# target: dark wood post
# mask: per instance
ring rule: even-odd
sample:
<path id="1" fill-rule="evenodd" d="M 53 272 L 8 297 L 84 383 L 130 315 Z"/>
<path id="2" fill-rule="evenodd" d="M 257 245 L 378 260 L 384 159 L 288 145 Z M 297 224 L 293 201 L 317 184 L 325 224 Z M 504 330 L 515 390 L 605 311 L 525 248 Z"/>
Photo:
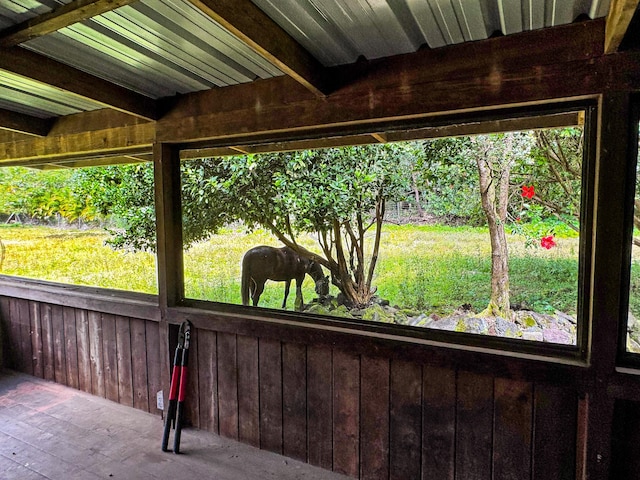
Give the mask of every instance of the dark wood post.
<path id="1" fill-rule="evenodd" d="M 180 167 L 179 150 L 171 145 L 156 142 L 153 147 L 157 246 L 157 266 L 159 301 L 161 313 L 161 319 L 159 327 L 160 339 L 160 346 L 161 376 L 165 400 L 164 405 L 168 405 L 167 399 L 170 374 L 170 350 L 168 309 L 178 304 L 184 293 L 182 246 L 182 225 L 180 183 Z"/>
<path id="2" fill-rule="evenodd" d="M 630 117 L 630 96 L 628 92 L 607 92 L 601 97 L 598 134 L 594 230 L 593 280 L 591 294 L 591 305 L 592 321 L 590 359 L 593 387 L 590 394 L 586 396 L 582 421 L 585 425 L 586 457 L 578 472 L 584 469 L 582 478 L 606 480 L 610 478 L 611 456 L 611 437 L 615 399 L 608 392 L 607 385 L 615 373 L 618 350 L 619 329 L 625 328 L 621 306 L 621 291 L 629 285 L 623 285 L 624 262 L 628 261 L 625 257 L 625 178 L 629 159 Z"/>

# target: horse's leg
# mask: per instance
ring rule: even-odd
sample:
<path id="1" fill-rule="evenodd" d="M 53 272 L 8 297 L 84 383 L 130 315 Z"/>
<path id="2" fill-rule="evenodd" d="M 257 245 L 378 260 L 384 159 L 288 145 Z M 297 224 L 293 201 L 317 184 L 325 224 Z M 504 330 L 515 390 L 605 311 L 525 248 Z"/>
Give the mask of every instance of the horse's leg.
<path id="1" fill-rule="evenodd" d="M 298 311 L 302 311 L 304 303 L 303 304 L 302 285 L 304 279 L 304 275 L 302 278 L 296 278 L 296 289 L 295 310 Z"/>
<path id="2" fill-rule="evenodd" d="M 264 290 L 265 281 L 259 281 L 261 282 L 256 281 L 255 284 L 255 290 L 254 290 L 252 295 L 253 305 L 254 307 L 258 305 L 258 300 L 259 302 L 260 297 Z"/>
<path id="3" fill-rule="evenodd" d="M 285 281 L 285 289 L 283 302 L 282 307 L 282 309 L 286 309 L 286 304 L 290 289 L 291 280 L 289 279 Z"/>

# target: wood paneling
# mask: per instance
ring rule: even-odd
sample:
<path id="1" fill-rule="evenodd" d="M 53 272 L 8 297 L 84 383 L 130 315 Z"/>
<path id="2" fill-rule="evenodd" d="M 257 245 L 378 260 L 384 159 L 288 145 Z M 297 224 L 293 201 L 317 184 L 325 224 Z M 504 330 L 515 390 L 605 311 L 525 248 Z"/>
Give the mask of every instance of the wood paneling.
<path id="1" fill-rule="evenodd" d="M 33 348 L 31 340 L 31 324 L 29 306 L 28 300 L 16 300 L 14 308 L 18 315 L 18 329 L 20 333 L 20 341 L 21 363 L 26 373 L 33 374 Z"/>
<path id="2" fill-rule="evenodd" d="M 199 417 L 199 364 L 198 359 L 199 343 L 199 332 L 195 329 L 191 329 L 191 338 L 188 352 L 187 385 L 186 397 L 190 400 L 185 402 L 185 408 L 187 423 L 196 428 L 200 428 Z"/>
<path id="3" fill-rule="evenodd" d="M 493 421 L 493 384 L 494 380 L 492 377 L 465 372 L 458 372 L 457 390 L 456 433 L 456 451 L 455 478 L 461 480 L 479 480 L 491 478 L 492 461 Z"/>
<path id="4" fill-rule="evenodd" d="M 260 447 L 260 404 L 259 383 L 259 364 L 258 339 L 254 337 L 242 336 L 238 336 L 237 340 L 238 384 L 238 406 L 239 440 L 253 446 Z"/>
<path id="5" fill-rule="evenodd" d="M 423 479 L 454 480 L 456 417 L 456 375 L 454 370 L 441 368 L 425 367 L 423 371 L 422 454 L 423 469 L 422 474 Z"/>
<path id="6" fill-rule="evenodd" d="M 89 312 L 88 321 L 89 319 L 89 344 L 91 368 L 91 376 L 92 382 L 91 389 L 91 393 L 98 396 L 105 397 L 105 382 L 104 373 L 103 348 L 102 315 L 97 312 Z"/>
<path id="7" fill-rule="evenodd" d="M 145 321 L 137 319 L 130 319 L 131 350 L 132 369 L 133 391 L 133 406 L 139 410 L 149 410 L 149 394 L 147 368 L 148 362 L 147 357 Z"/>
<path id="8" fill-rule="evenodd" d="M 361 380 L 360 384 L 361 410 L 361 418 L 360 423 L 361 433 L 360 446 L 361 454 L 360 477 L 364 480 L 383 480 L 389 478 L 389 403 L 390 379 L 389 374 L 390 368 L 388 359 L 363 356 L 361 360 Z"/>
<path id="9" fill-rule="evenodd" d="M 283 403 L 283 451 L 284 455 L 303 461 L 307 460 L 307 378 L 306 374 L 307 368 L 306 346 L 292 343 L 284 343 L 282 347 Z"/>
<path id="10" fill-rule="evenodd" d="M 217 433 L 219 432 L 218 421 L 218 399 L 217 362 L 216 333 L 208 330 L 202 330 L 198 332 L 199 336 L 198 363 L 199 385 L 200 389 L 199 393 L 200 417 L 199 421 L 202 429 Z"/>
<path id="11" fill-rule="evenodd" d="M 333 430 L 332 407 L 332 350 L 324 347 L 309 346 L 307 350 L 307 394 L 308 416 L 307 422 L 308 442 L 308 463 L 328 469 L 332 469 L 333 463 L 333 444 L 332 436 Z"/>
<path id="12" fill-rule="evenodd" d="M 12 360 L 7 366 L 32 375 L 59 383 L 146 411 L 159 412 L 155 407 L 155 393 L 163 388 L 164 383 L 161 377 L 159 322 L 106 314 L 99 312 L 7 297 L 0 297 L 0 315 L 2 319 L 3 339 L 8 350 L 4 358 Z"/>
<path id="13" fill-rule="evenodd" d="M 78 347 L 76 329 L 76 310 L 72 308 L 63 307 L 64 346 L 64 350 L 63 354 L 65 362 L 65 366 L 66 384 L 73 388 L 79 388 L 78 365 Z"/>
<path id="14" fill-rule="evenodd" d="M 43 378 L 46 380 L 55 381 L 54 356 L 54 349 L 52 324 L 53 308 L 50 304 L 40 304 L 41 320 L 41 327 L 42 349 Z"/>
<path id="15" fill-rule="evenodd" d="M 42 321 L 40 309 L 40 305 L 36 302 L 30 300 L 29 304 L 30 312 L 30 337 L 32 348 L 32 357 L 33 375 L 42 378 L 44 377 L 43 353 L 42 330 Z"/>
<path id="16" fill-rule="evenodd" d="M 577 429 L 578 397 L 576 392 L 570 389 L 538 384 L 534 390 L 534 439 L 532 455 L 533 459 L 533 480 L 540 480 L 554 478 L 561 480 L 575 479 L 576 475 L 576 460 L 575 447 L 577 440 Z M 553 439 L 554 448 L 549 448 L 549 439 Z"/>
<path id="17" fill-rule="evenodd" d="M 149 398 L 148 411 L 154 413 L 160 412 L 157 408 L 157 394 L 164 389 L 164 384 L 162 374 L 160 349 L 166 350 L 166 345 L 160 342 L 159 325 L 157 322 L 149 321 L 145 321 L 145 336 L 147 360 L 147 364 L 148 398 Z"/>
<path id="18" fill-rule="evenodd" d="M 612 466 L 612 479 L 636 480 L 640 479 L 640 457 L 637 450 L 640 439 L 640 403 L 633 401 L 617 401 L 615 408 L 613 425 Z"/>
<path id="19" fill-rule="evenodd" d="M 504 479 L 531 478 L 532 429 L 533 395 L 531 383 L 500 379 L 496 379 L 494 394 L 494 418 L 493 463 L 494 479 Z"/>
<path id="20" fill-rule="evenodd" d="M 127 317 L 116 316 L 115 320 L 116 334 L 116 352 L 117 372 L 118 402 L 128 406 L 133 406 L 133 391 L 132 368 L 131 341 L 130 323 Z"/>
<path id="21" fill-rule="evenodd" d="M 343 347 L 286 342 L 257 335 L 239 335 L 193 327 L 190 353 L 187 409 L 192 425 L 354 477 L 373 480 L 404 479 L 440 480 L 507 479 L 576 479 L 579 392 L 574 387 L 510 378 L 377 355 L 363 355 Z M 163 357 L 168 359 L 168 345 L 159 322 L 0 296 L 0 311 L 15 367 L 36 374 L 144 410 L 155 412 L 155 393 L 168 387 L 169 377 L 163 378 Z M 622 449 L 629 449 L 637 436 L 625 424 L 625 418 L 637 419 L 629 404 L 617 412 L 617 439 Z"/>
<path id="22" fill-rule="evenodd" d="M 217 338 L 218 393 L 218 403 L 219 429 L 220 435 L 230 438 L 237 439 L 239 435 L 238 416 L 239 415 L 237 365 L 237 349 L 236 336 L 231 334 L 222 333 L 218 333 Z"/>
<path id="23" fill-rule="evenodd" d="M 55 382 L 67 385 L 66 375 L 65 356 L 65 349 L 63 311 L 63 307 L 55 304 L 52 308 L 52 322 L 54 365 Z"/>
<path id="24" fill-rule="evenodd" d="M 402 361 L 392 361 L 390 368 L 390 478 L 399 480 L 410 478 L 420 478 L 421 466 L 421 448 L 422 388 L 422 367 L 414 363 Z"/>
<path id="25" fill-rule="evenodd" d="M 282 453 L 282 424 L 283 420 L 282 413 L 283 398 L 282 387 L 282 364 L 281 343 L 275 340 L 265 339 L 259 339 L 259 359 L 260 363 L 259 372 L 260 420 L 260 444 L 261 448 L 278 453 Z"/>
<path id="26" fill-rule="evenodd" d="M 78 358 L 78 380 L 79 378 L 78 388 L 83 391 L 90 392 L 92 387 L 91 372 L 90 349 L 90 345 L 88 321 L 88 312 L 84 310 L 76 310 L 76 334 Z"/>
<path id="27" fill-rule="evenodd" d="M 356 355 L 336 350 L 333 357 L 333 449 L 334 453 L 333 467 L 334 471 L 355 477 L 359 474 L 360 445 L 360 358 Z"/>

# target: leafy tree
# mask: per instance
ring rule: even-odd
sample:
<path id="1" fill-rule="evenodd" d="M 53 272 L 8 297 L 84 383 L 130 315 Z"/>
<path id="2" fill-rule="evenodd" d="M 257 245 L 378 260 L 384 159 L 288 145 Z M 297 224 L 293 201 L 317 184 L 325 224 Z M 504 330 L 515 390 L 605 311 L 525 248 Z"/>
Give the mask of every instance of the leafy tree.
<path id="1" fill-rule="evenodd" d="M 464 223 L 480 225 L 486 221 L 478 195 L 479 190 L 477 165 L 469 155 L 470 141 L 469 137 L 457 137 L 428 140 L 417 142 L 415 151 L 416 161 L 415 170 L 418 174 L 417 181 L 422 193 L 425 211 L 439 218 L 453 222 L 462 220 Z"/>
<path id="2" fill-rule="evenodd" d="M 155 250 L 154 172 L 152 163 L 141 163 L 139 164 L 85 168 L 76 171 L 74 179 L 74 190 L 79 196 L 88 199 L 98 214 L 105 218 L 111 218 L 116 227 L 108 229 L 113 237 L 106 242 L 116 248 L 129 248 L 135 250 Z"/>
<path id="3" fill-rule="evenodd" d="M 6 215 L 17 214 L 41 221 L 47 221 L 56 217 L 60 217 L 70 222 L 74 222 L 81 219 L 90 221 L 95 219 L 96 212 L 90 202 L 82 196 L 77 194 L 73 188 L 73 179 L 75 172 L 66 170 L 42 171 L 20 167 L 0 169 L 0 212 Z"/>
<path id="4" fill-rule="evenodd" d="M 407 162 L 411 152 L 402 145 L 379 145 L 373 146 L 353 147 L 202 160 L 188 163 L 183 170 L 183 213 L 185 242 L 189 243 L 206 237 L 217 229 L 238 219 L 251 229 L 259 226 L 269 230 L 281 241 L 301 254 L 318 262 L 331 272 L 332 281 L 352 305 L 366 305 L 375 291 L 371 284 L 378 257 L 384 213 L 385 201 L 402 197 L 407 193 L 409 177 L 398 166 L 398 162 Z M 297 243 L 299 233 L 315 233 L 323 256 L 310 251 Z"/>

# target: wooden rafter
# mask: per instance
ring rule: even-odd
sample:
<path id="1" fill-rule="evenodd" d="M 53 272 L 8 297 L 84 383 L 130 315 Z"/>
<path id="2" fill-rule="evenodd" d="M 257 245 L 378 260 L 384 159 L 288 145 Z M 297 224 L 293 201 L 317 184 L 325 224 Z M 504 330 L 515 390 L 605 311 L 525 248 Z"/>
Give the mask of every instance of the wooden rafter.
<path id="1" fill-rule="evenodd" d="M 634 14 L 640 4 L 640 0 L 612 0 L 606 22 L 605 42 L 604 51 L 608 54 L 616 52 L 626 33 Z"/>
<path id="2" fill-rule="evenodd" d="M 35 136 L 46 136 L 49 132 L 52 126 L 52 121 L 48 119 L 44 119 L 3 109 L 0 109 L 0 129 L 3 129 Z"/>
<path id="3" fill-rule="evenodd" d="M 14 46 L 32 39 L 60 30 L 73 24 L 107 12 L 132 3 L 137 0 L 76 0 L 60 6 L 51 11 L 6 29 L 0 35 L 0 46 L 5 47 Z"/>
<path id="4" fill-rule="evenodd" d="M 9 142 L 0 144 L 0 166 L 28 165 L 41 165 L 45 163 L 58 163 L 90 158 L 145 155 L 151 151 L 155 136 L 155 125 L 152 121 L 147 123 L 110 128 L 88 132 L 74 133 L 62 136 L 51 135 L 43 138 L 34 138 L 29 140 Z"/>
<path id="5" fill-rule="evenodd" d="M 274 64 L 286 74 L 293 78 L 315 94 L 322 97 L 328 92 L 328 88 L 325 71 L 321 64 L 305 49 L 285 31 L 249 0 L 188 0 L 209 16 L 234 34 L 259 54 Z"/>
<path id="6" fill-rule="evenodd" d="M 34 52 L 18 47 L 5 48 L 0 50 L 0 69 L 38 81 L 100 103 L 107 107 L 150 120 L 156 120 L 158 116 L 158 110 L 155 100 L 127 89 Z"/>
<path id="7" fill-rule="evenodd" d="M 501 132 L 577 126 L 584 124 L 584 114 L 581 110 L 571 112 L 555 113 L 544 115 L 515 117 L 501 120 L 488 120 L 480 122 L 465 122 L 413 129 L 392 131 L 390 132 L 340 136 L 317 139 L 278 142 L 250 145 L 196 149 L 183 150 L 179 155 L 182 160 L 238 155 L 238 151 L 249 154 L 255 154 L 327 148 L 393 142 L 484 134 Z"/>

